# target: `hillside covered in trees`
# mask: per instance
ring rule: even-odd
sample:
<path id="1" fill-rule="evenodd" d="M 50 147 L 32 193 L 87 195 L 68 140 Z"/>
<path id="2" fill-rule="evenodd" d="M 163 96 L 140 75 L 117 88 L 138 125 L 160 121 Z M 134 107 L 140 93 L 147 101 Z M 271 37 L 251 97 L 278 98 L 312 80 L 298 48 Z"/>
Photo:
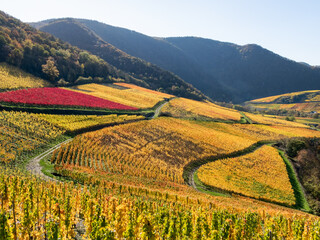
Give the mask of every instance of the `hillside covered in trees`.
<path id="1" fill-rule="evenodd" d="M 139 75 L 134 76 L 118 69 L 116 67 L 97 56 L 73 46 L 47 33 L 42 32 L 0 11 L 0 62 L 5 62 L 18 67 L 29 73 L 47 80 L 54 84 L 63 85 L 70 85 L 90 82 L 107 83 L 117 81 L 121 81 L 133 83 L 153 89 L 157 89 L 180 96 L 184 96 L 197 99 L 204 99 L 205 97 L 202 93 L 172 74 L 158 69 L 158 75 L 141 79 Z"/>

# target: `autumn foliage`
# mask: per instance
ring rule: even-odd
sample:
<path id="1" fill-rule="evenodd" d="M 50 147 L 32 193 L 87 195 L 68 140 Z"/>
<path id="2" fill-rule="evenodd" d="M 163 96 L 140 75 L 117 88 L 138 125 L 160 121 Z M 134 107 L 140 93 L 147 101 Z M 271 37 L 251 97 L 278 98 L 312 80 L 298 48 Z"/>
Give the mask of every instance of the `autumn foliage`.
<path id="1" fill-rule="evenodd" d="M 285 164 L 282 158 L 279 154 L 277 150 L 269 146 L 264 146 L 252 153 L 239 157 L 219 160 L 202 166 L 197 173 L 200 180 L 206 184 L 212 186 L 235 193 L 239 193 L 248 196 L 289 205 L 295 205 L 295 196 L 287 173 Z"/>
<path id="2" fill-rule="evenodd" d="M 33 88 L 31 89 L 26 89 L 8 92 L 0 93 L 0 102 L 20 103 L 25 104 L 50 105 L 74 106 L 78 106 L 100 108 L 112 109 L 131 110 L 137 110 L 137 108 L 132 107 L 110 101 L 92 96 L 85 94 L 67 90 L 59 88 Z"/>
<path id="3" fill-rule="evenodd" d="M 121 83 L 111 84 L 106 85 L 93 83 L 91 84 L 86 84 L 72 87 L 67 89 L 74 91 L 79 92 L 93 96 L 112 101 L 133 107 L 140 108 L 150 108 L 154 106 L 159 102 L 167 98 L 174 97 L 171 95 L 154 91 L 144 88 L 140 87 L 130 84 Z"/>

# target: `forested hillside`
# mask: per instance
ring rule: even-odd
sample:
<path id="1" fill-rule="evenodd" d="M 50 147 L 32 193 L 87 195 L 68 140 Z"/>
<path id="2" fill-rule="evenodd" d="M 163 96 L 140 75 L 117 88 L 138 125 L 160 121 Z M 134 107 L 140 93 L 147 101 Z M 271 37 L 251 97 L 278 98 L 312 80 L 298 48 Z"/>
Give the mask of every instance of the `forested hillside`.
<path id="1" fill-rule="evenodd" d="M 114 66 L 101 58 L 88 52 L 73 46 L 47 33 L 39 31 L 28 25 L 0 11 L 0 62 L 5 62 L 18 67 L 34 75 L 50 81 L 51 83 L 61 85 L 69 85 L 92 82 L 106 83 L 110 82 L 119 81 L 134 83 L 142 86 L 160 90 L 180 96 L 184 96 L 199 99 L 205 98 L 204 95 L 182 80 L 167 72 L 163 72 L 163 76 L 150 76 L 146 78 L 137 74 L 133 77 L 130 71 L 127 73 L 118 69 Z"/>
<path id="2" fill-rule="evenodd" d="M 184 96 L 197 99 L 203 99 L 204 97 L 202 93 L 194 88 L 189 84 L 184 83 L 182 79 L 170 72 L 163 70 L 157 66 L 141 59 L 130 55 L 120 50 L 103 40 L 95 33 L 83 24 L 73 19 L 61 19 L 45 24 L 41 27 L 41 30 L 50 33 L 63 40 L 82 49 L 84 49 L 100 57 L 117 68 L 139 79 L 141 79 L 147 83 L 149 88 L 156 89 L 176 94 L 174 95 Z"/>

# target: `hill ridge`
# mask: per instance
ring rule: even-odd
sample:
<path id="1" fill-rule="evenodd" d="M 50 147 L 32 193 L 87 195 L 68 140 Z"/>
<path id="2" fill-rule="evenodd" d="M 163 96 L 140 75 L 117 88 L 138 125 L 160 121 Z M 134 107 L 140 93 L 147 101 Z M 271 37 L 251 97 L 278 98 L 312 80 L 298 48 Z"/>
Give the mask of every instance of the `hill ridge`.
<path id="1" fill-rule="evenodd" d="M 320 68 L 296 62 L 275 53 L 256 44 L 251 44 L 239 45 L 232 43 L 197 37 L 169 37 L 165 38 L 157 37 L 151 37 L 138 32 L 123 28 L 116 27 L 93 20 L 79 19 L 73 19 L 86 26 L 94 32 L 106 42 L 123 51 L 132 56 L 137 57 L 174 73 L 181 78 L 194 86 L 205 94 L 217 101 L 232 101 L 238 103 L 258 98 L 289 92 L 319 88 Z M 50 24 L 54 24 L 53 20 Z"/>

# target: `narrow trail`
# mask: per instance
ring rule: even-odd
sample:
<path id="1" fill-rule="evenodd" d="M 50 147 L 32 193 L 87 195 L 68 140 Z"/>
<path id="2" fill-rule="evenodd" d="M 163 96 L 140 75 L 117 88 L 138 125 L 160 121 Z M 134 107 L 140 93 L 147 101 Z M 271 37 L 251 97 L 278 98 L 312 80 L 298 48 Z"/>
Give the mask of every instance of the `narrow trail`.
<path id="1" fill-rule="evenodd" d="M 194 176 L 196 172 L 201 166 L 199 166 L 193 169 L 192 170 L 190 173 L 190 185 L 196 190 L 200 192 L 201 192 L 201 189 L 200 191 L 194 181 Z"/>
<path id="2" fill-rule="evenodd" d="M 165 102 L 158 107 L 157 108 L 154 113 L 154 115 L 150 118 L 153 119 L 154 119 L 158 117 L 163 107 L 169 103 L 169 101 L 167 101 Z"/>
<path id="3" fill-rule="evenodd" d="M 29 161 L 26 167 L 27 171 L 31 172 L 31 173 L 40 177 L 44 179 L 49 180 L 57 181 L 57 180 L 53 178 L 46 175 L 42 172 L 42 168 L 40 164 L 40 161 L 44 158 L 53 153 L 53 151 L 61 147 L 61 145 L 65 144 L 71 141 L 72 141 L 73 138 L 70 138 L 56 145 L 44 152 L 35 157 Z M 158 117 L 160 113 L 162 108 L 167 104 L 168 104 L 170 100 L 163 103 L 155 109 L 154 115 L 150 118 L 148 120 L 154 119 Z"/>
<path id="4" fill-rule="evenodd" d="M 30 160 L 26 167 L 26 169 L 32 173 L 33 174 L 41 177 L 42 178 L 50 180 L 55 180 L 55 179 L 45 175 L 42 171 L 42 167 L 40 165 L 40 161 L 44 158 L 48 156 L 50 154 L 55 150 L 59 148 L 60 148 L 60 146 L 69 142 L 73 139 L 71 138 L 70 138 L 56 145 L 44 152 L 34 158 Z"/>

